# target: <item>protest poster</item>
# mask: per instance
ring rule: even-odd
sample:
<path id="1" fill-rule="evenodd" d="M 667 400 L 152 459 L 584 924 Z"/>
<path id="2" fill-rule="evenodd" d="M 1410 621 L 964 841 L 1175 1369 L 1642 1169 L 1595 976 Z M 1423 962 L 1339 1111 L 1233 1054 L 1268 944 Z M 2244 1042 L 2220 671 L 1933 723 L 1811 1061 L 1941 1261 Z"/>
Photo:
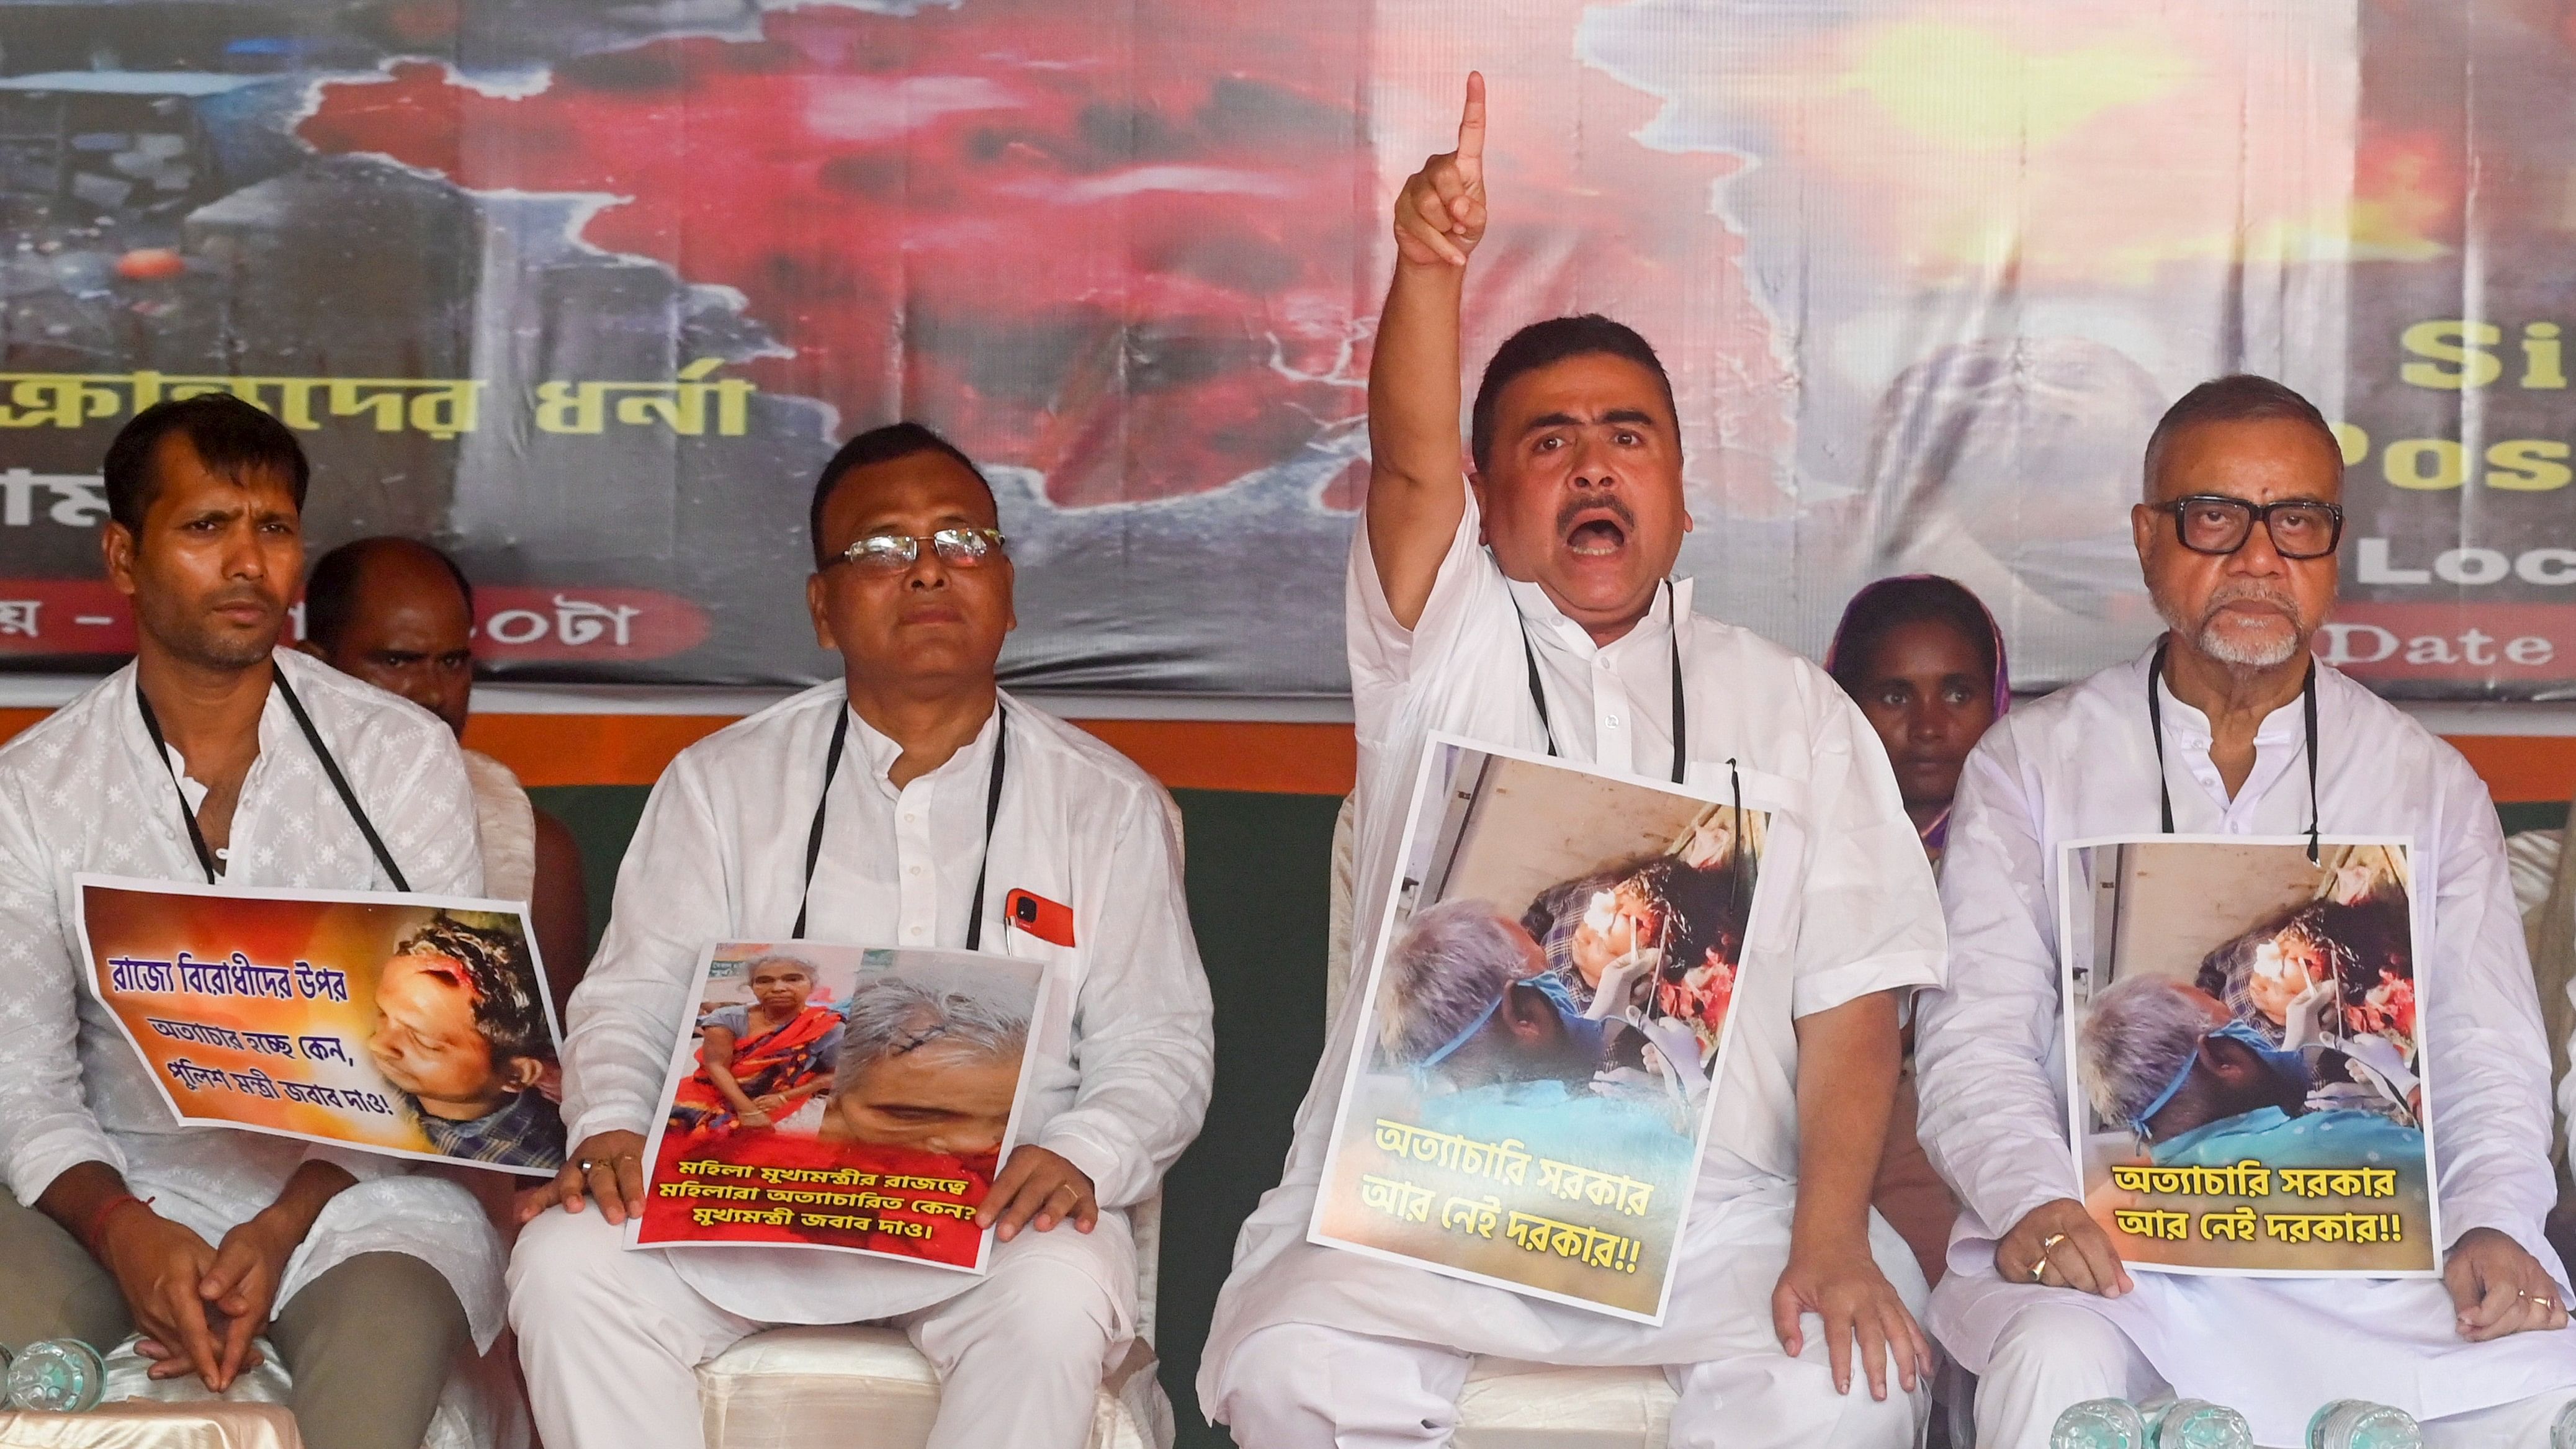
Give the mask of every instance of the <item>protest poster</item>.
<path id="1" fill-rule="evenodd" d="M 972 952 L 879 949 L 789 941 L 715 943 L 701 963 L 646 1154 L 646 1208 L 627 1228 L 631 1248 L 758 1244 L 855 1252 L 981 1274 L 991 1235 L 972 1221 L 1016 1139 L 1033 1063 L 1029 1047 L 1047 989 L 1042 965 Z"/>
<path id="2" fill-rule="evenodd" d="M 2408 843 L 2398 838 L 2326 839 L 2312 851 L 2307 838 L 2153 836 L 2069 842 L 2064 848 L 2060 926 L 2073 1151 L 2087 1209 L 2133 1270 L 2271 1276 L 2428 1276 L 2438 1272 L 2440 1238 L 2430 1115 Z"/>
<path id="3" fill-rule="evenodd" d="M 519 903 L 382 892 L 301 891 L 197 885 L 84 874 L 77 876 L 79 934 L 91 990 L 144 1061 L 170 1110 L 185 1122 L 233 1127 L 395 1155 L 550 1177 L 565 1160 L 557 1031 L 532 933 Z"/>
<path id="4" fill-rule="evenodd" d="M 1660 1323 L 1730 1032 L 1730 1013 L 1769 815 L 1740 801 L 1435 734 L 1415 789 L 1309 1236 L 1312 1241 L 1622 1318 Z"/>

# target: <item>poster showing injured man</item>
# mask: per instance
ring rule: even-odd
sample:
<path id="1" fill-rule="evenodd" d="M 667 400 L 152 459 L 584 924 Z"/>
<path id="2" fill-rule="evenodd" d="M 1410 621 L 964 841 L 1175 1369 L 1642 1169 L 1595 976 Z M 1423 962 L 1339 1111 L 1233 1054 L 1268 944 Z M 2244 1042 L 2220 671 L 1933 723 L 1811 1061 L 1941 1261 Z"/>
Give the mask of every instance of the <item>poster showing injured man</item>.
<path id="1" fill-rule="evenodd" d="M 1728 1039 L 1729 1015 L 1768 819 L 1723 785 L 1712 795 L 1435 735 L 1415 793 L 1310 1235 L 1313 1241 L 1624 1318 L 1659 1323 Z"/>
<path id="2" fill-rule="evenodd" d="M 1028 1047 L 1046 989 L 1044 967 L 992 954 L 891 950 L 791 941 L 716 944 L 703 960 L 647 1154 L 646 1210 L 628 1227 L 629 1246 L 776 1245 L 863 1253 L 977 1273 L 986 1267 L 990 1234 L 973 1220 L 1016 1136 L 1032 1064 Z"/>
<path id="3" fill-rule="evenodd" d="M 82 945 L 93 992 L 144 1060 L 173 1113 L 186 1122 L 235 1127 L 392 1154 L 550 1177 L 564 1162 L 558 1036 L 532 936 L 518 903 L 388 893 L 293 891 L 191 885 L 86 874 L 76 877 Z"/>
<path id="4" fill-rule="evenodd" d="M 2287 1276 L 2428 1276 L 2439 1270 L 2430 1109 L 2422 1049 L 2408 847 L 2403 840 L 2156 836 L 2074 842 L 2065 847 L 2061 917 L 2072 1133 L 2085 1203 L 2130 1268 L 2173 1272 Z"/>

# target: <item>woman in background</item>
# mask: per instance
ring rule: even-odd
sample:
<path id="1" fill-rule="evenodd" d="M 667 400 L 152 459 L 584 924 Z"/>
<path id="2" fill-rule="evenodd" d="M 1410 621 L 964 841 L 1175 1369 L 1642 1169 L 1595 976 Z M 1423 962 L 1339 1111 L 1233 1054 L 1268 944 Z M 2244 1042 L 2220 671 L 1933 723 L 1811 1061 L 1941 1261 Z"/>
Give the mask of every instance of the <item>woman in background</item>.
<path id="1" fill-rule="evenodd" d="M 1849 602 L 1825 659 L 1826 669 L 1861 708 L 1886 748 L 1906 808 L 1936 869 L 1965 758 L 2011 701 L 2004 643 L 1991 615 L 1973 593 L 1950 578 L 1911 574 L 1870 583 Z M 1928 1282 L 1938 1283 L 1957 1203 L 1931 1166 L 1916 1137 L 1917 1107 L 1908 1024 L 1907 1056 L 1871 1201 L 1912 1247 Z"/>

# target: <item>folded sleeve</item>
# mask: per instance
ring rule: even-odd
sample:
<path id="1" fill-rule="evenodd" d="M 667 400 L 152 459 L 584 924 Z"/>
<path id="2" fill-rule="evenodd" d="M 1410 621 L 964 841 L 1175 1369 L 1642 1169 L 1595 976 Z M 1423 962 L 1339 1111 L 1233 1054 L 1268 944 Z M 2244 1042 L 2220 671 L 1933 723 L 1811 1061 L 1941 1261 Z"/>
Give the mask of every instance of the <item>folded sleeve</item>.
<path id="1" fill-rule="evenodd" d="M 1422 666 L 1448 652 L 1487 597 L 1506 593 L 1500 575 L 1482 555 L 1480 516 L 1472 492 L 1468 492 L 1458 527 L 1443 558 L 1421 616 L 1409 631 L 1395 619 L 1377 570 L 1364 521 L 1354 528 L 1346 588 L 1346 634 L 1356 729 L 1363 744 L 1384 744 L 1396 727 L 1406 689 Z"/>
<path id="2" fill-rule="evenodd" d="M 1949 928 L 1949 975 L 1945 987 L 1918 998 L 1917 1068 L 1920 1090 L 1919 1131 L 1928 1157 L 1994 1237 L 2041 1203 L 2079 1196 L 2061 1091 L 2060 1001 L 2047 851 L 2039 823 L 2039 783 L 2026 775 L 2009 718 L 1990 731 L 1968 759 L 1952 809 L 1939 892 Z"/>
<path id="3" fill-rule="evenodd" d="M 125 1160 L 101 1128 L 86 1101 L 77 1049 L 79 984 L 72 951 L 61 928 L 53 882 L 23 799 L 0 800 L 0 1160 L 11 1196 L 30 1206 L 64 1170 L 92 1160 L 123 1170 Z"/>
<path id="4" fill-rule="evenodd" d="M 1815 1014 L 1877 991 L 1938 985 L 1944 976 L 1945 933 L 1930 868 L 1875 733 L 1839 688 L 1815 690 L 1823 717 L 1815 733 L 1808 801 L 1813 835 L 1808 844 L 1809 866 L 1801 895 L 1791 1008 L 1795 1017 Z"/>
<path id="5" fill-rule="evenodd" d="M 1093 941 L 1075 1005 L 1072 1043 L 1079 1083 L 1073 1103 L 1047 1123 L 1036 1144 L 1064 1157 L 1091 1178 L 1101 1205 L 1120 1208 L 1144 1199 L 1199 1131 L 1212 1091 L 1213 1033 L 1210 994 L 1189 924 L 1177 845 L 1159 790 L 1140 790 L 1120 814 L 1094 899 L 1101 905 L 1085 925 Z"/>
<path id="6" fill-rule="evenodd" d="M 565 1086 L 563 1111 L 571 1144 L 612 1129 L 648 1133 L 681 1024 L 689 1015 L 688 995 L 707 942 L 732 935 L 726 863 L 730 858 L 697 771 L 684 754 L 657 782 L 618 874 L 610 923 L 585 977 L 570 998 L 563 1055 Z"/>
<path id="7" fill-rule="evenodd" d="M 2437 765 L 2445 776 L 2436 828 L 2442 845 L 2427 962 L 2419 963 L 2419 980 L 2425 981 L 2429 1095 L 2445 1246 L 2472 1228 L 2491 1227 L 2513 1238 L 2545 1266 L 2560 1266 L 2541 1229 L 2557 1195 L 2549 1156 L 2552 1136 L 2550 1061 L 2500 829 L 2488 792 L 2464 762 L 2454 755 Z M 2423 903 L 2417 902 L 2420 942 Z"/>

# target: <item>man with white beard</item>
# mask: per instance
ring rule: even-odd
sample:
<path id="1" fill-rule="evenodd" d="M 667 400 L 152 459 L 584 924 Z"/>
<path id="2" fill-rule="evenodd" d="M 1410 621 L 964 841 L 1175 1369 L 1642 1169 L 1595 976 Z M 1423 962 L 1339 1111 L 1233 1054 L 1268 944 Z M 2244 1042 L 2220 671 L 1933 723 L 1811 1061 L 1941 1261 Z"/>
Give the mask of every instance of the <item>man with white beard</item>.
<path id="1" fill-rule="evenodd" d="M 2312 659 L 2309 642 L 2335 601 L 2343 460 L 2337 438 L 2313 405 L 2278 382 L 2238 375 L 2201 384 L 2169 409 L 2149 441 L 2133 531 L 2146 582 L 2170 631 L 2148 657 L 2115 667 L 1998 721 L 1969 759 L 1956 797 L 1941 887 L 1953 951 L 1948 988 L 1925 996 L 1918 1046 L 1925 1148 L 1966 1204 L 1928 1320 L 1936 1335 L 1978 1375 L 1977 1442 L 1992 1449 L 2041 1449 L 2066 1406 L 2093 1397 L 2199 1396 L 2239 1408 L 2262 1444 L 2296 1443 L 2317 1406 L 2346 1396 L 2389 1403 L 2416 1415 L 2431 1446 L 2544 1444 L 2553 1415 L 2576 1394 L 2576 1337 L 2565 1333 L 2567 1292 L 2541 1226 L 2553 1200 L 2549 1063 L 2495 814 L 2484 786 L 2459 754 L 2365 688 Z M 2061 842 L 2156 828 L 2172 834 L 2402 836 L 2410 841 L 2424 986 L 2443 1255 L 2442 1279 L 2235 1278 L 2130 1272 L 2082 1204 L 2069 1149 L 2056 931 Z"/>

